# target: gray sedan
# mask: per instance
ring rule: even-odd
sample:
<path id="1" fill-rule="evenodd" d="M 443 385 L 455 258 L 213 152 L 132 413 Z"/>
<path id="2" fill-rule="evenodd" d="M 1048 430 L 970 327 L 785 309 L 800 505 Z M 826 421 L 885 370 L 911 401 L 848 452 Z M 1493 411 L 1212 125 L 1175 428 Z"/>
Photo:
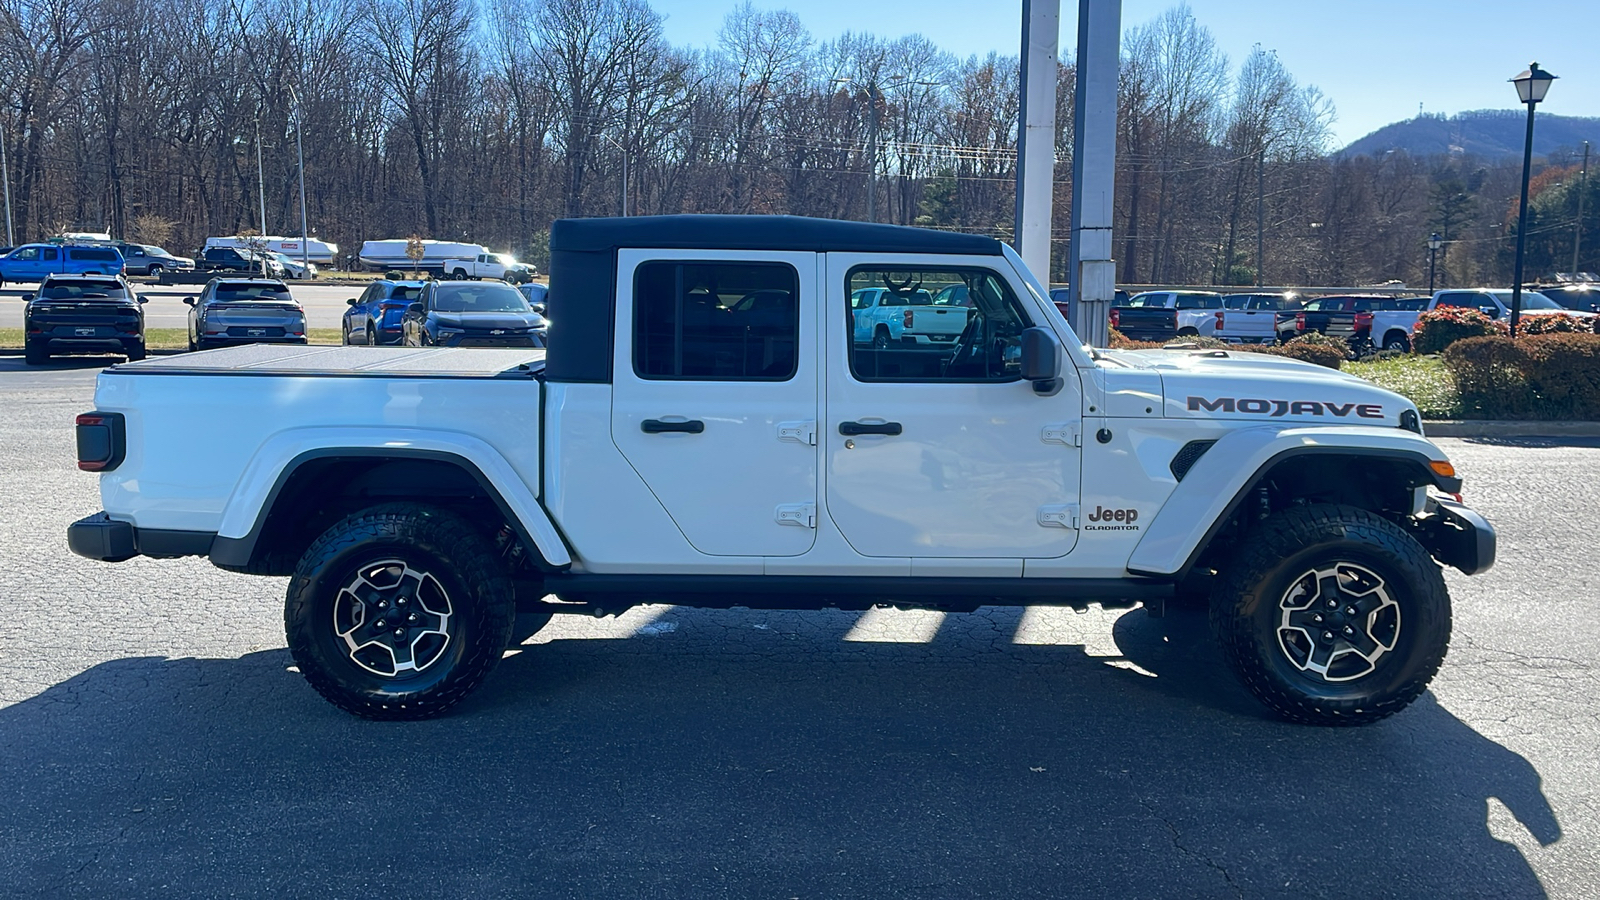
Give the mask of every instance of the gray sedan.
<path id="1" fill-rule="evenodd" d="M 281 281 L 270 279 L 217 278 L 208 283 L 198 297 L 185 297 L 184 302 L 189 305 L 189 347 L 190 351 L 228 345 L 260 343 L 307 343 L 306 315 L 303 308 Z"/>

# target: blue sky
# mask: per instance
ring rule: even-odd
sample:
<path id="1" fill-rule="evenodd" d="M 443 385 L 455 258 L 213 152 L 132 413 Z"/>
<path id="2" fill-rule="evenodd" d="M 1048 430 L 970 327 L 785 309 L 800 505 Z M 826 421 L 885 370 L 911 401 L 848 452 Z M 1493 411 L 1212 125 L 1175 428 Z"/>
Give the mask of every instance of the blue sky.
<path id="1" fill-rule="evenodd" d="M 1235 66 L 1257 42 L 1276 52 L 1301 83 L 1317 85 L 1336 104 L 1335 140 L 1339 147 L 1391 122 L 1416 116 L 1419 102 L 1427 112 L 1453 114 L 1467 109 L 1519 108 L 1514 88 L 1505 82 L 1535 60 L 1559 77 L 1539 111 L 1576 116 L 1600 116 L 1600 3 L 1595 0 L 1547 0 L 1537 3 L 1437 0 L 1189 0 L 1197 21 L 1210 29 Z M 996 51 L 1018 53 L 1021 1 L 945 0 L 754 0 L 758 8 L 791 8 L 817 37 L 825 40 L 845 31 L 865 31 L 888 37 L 918 32 L 960 56 Z M 650 0 L 654 8 L 667 16 L 666 33 L 674 45 L 710 45 L 735 0 Z M 1123 0 L 1123 29 L 1147 22 L 1174 3 L 1165 0 Z M 1076 46 L 1076 2 L 1062 0 L 1062 55 L 1070 55 Z"/>

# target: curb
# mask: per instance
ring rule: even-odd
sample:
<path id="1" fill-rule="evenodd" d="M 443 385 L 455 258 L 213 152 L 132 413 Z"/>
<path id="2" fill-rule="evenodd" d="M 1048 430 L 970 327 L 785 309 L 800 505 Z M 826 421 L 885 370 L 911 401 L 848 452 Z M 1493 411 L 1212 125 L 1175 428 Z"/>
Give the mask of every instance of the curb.
<path id="1" fill-rule="evenodd" d="M 1427 437 L 1470 438 L 1502 438 L 1525 437 L 1562 438 L 1577 437 L 1600 437 L 1600 422 L 1588 421 L 1486 420 L 1424 420 L 1423 425 Z"/>

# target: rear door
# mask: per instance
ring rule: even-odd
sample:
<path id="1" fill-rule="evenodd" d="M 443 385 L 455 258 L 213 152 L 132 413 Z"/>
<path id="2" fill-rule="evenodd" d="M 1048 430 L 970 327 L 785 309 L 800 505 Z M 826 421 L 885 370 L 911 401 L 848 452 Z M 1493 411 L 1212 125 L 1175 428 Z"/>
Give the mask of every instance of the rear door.
<path id="1" fill-rule="evenodd" d="M 1074 437 L 1082 409 L 1081 385 L 1070 365 L 1065 368 L 1066 386 L 1054 397 L 1040 397 L 1020 376 L 1020 333 L 1037 322 L 1018 299 L 1021 293 L 996 257 L 937 257 L 829 253 L 826 260 L 827 395 L 822 444 L 826 468 L 826 512 L 853 548 L 868 557 L 927 559 L 1011 560 L 1018 575 L 1024 558 L 1055 558 L 1071 552 L 1078 536 L 1072 520 L 1079 495 L 1080 451 Z M 974 305 L 960 339 L 950 344 L 897 344 L 884 349 L 849 339 L 850 297 L 867 288 L 937 291 L 951 284 L 965 284 Z"/>
<path id="2" fill-rule="evenodd" d="M 690 544 L 704 554 L 725 556 L 798 556 L 813 546 L 816 520 L 818 452 L 817 256 L 803 252 L 623 250 L 619 252 L 613 386 L 612 433 L 614 443 L 664 507 Z"/>

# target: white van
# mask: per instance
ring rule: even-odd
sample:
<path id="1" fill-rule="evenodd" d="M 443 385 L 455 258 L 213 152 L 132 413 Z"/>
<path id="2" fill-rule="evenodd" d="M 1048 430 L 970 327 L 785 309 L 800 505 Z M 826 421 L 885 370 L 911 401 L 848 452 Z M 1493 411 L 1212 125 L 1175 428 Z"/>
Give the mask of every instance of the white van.
<path id="1" fill-rule="evenodd" d="M 358 257 L 360 264 L 373 271 L 412 270 L 414 263 L 406 254 L 408 239 L 364 241 Z M 447 259 L 469 258 L 492 252 L 486 247 L 478 244 L 431 240 L 422 240 L 424 255 L 415 267 L 420 270 L 440 273 L 444 264 Z"/>
<path id="2" fill-rule="evenodd" d="M 332 265 L 338 252 L 337 244 L 311 239 L 306 240 L 296 237 L 268 236 L 252 240 L 264 243 L 266 251 L 282 253 L 298 262 L 302 257 L 302 244 L 304 244 L 306 258 L 311 262 L 321 265 Z M 208 237 L 203 249 L 222 248 L 239 248 L 249 246 L 249 242 L 236 237 Z"/>

